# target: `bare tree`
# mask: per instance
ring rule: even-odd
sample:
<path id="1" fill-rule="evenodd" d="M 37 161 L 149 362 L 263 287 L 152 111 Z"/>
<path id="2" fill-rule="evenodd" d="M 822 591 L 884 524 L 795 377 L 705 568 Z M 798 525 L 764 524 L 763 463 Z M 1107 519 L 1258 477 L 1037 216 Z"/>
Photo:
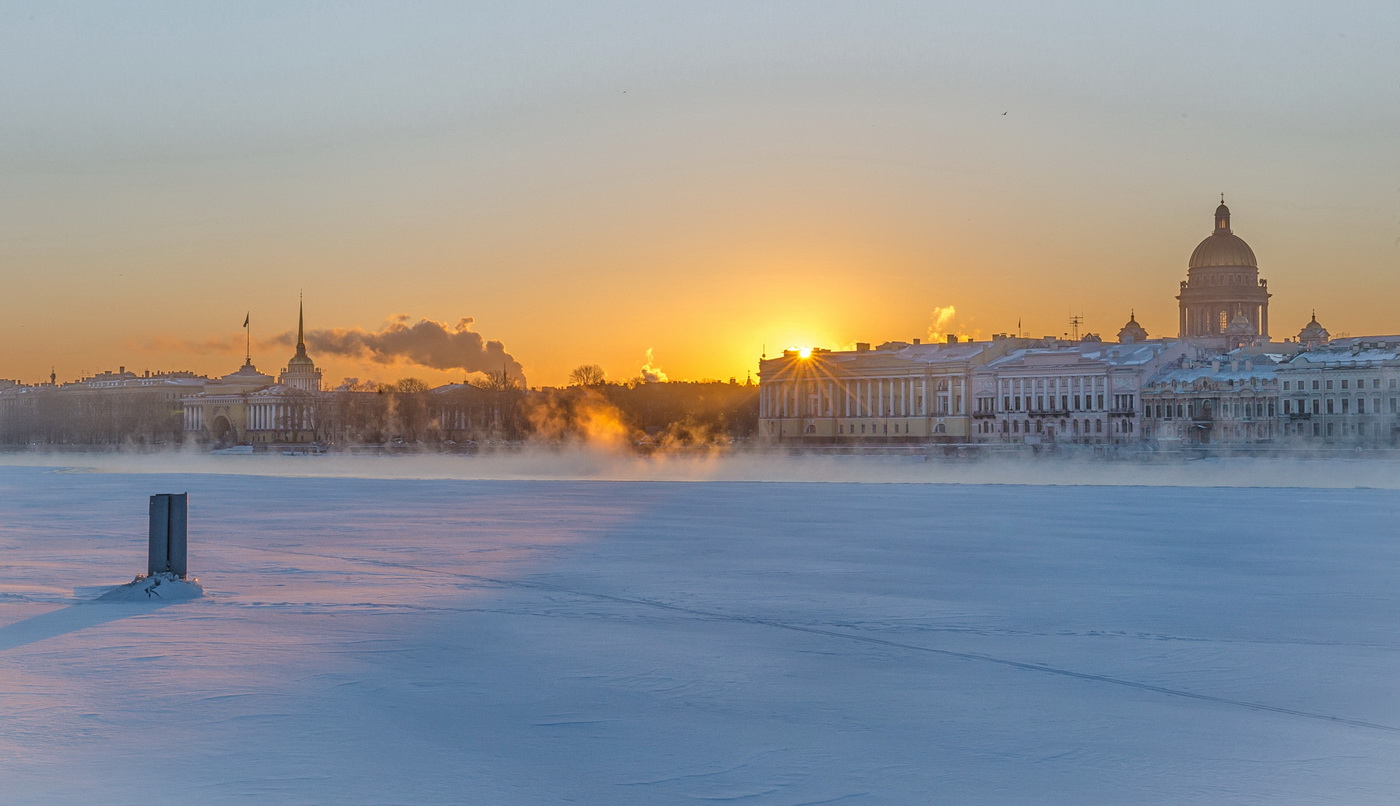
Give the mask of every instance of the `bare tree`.
<path id="1" fill-rule="evenodd" d="M 393 388 L 391 403 L 399 425 L 403 430 L 402 436 L 410 443 L 418 442 L 426 425 L 427 413 L 427 393 L 429 386 L 425 381 L 415 378 L 405 378 L 398 381 Z"/>
<path id="2" fill-rule="evenodd" d="M 493 372 L 485 373 L 483 378 L 469 380 L 470 385 L 491 391 L 507 391 L 521 388 L 519 380 L 503 371 L 498 373 Z"/>
<path id="3" fill-rule="evenodd" d="M 579 366 L 572 370 L 569 376 L 570 385 L 585 386 L 594 386 L 602 384 L 605 380 L 605 373 L 602 367 L 596 364 L 587 364 Z"/>

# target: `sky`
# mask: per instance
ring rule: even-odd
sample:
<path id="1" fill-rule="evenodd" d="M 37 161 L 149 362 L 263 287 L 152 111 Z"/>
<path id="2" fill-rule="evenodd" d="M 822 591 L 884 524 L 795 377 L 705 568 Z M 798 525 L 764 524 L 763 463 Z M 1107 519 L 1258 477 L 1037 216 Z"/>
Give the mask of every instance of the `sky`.
<path id="1" fill-rule="evenodd" d="M 457 380 L 510 359 L 532 386 L 563 383 L 574 366 L 598 363 L 614 381 L 639 376 L 646 364 L 674 379 L 745 378 L 765 351 L 930 337 L 932 330 L 982 338 L 1021 327 L 1029 336 L 1065 333 L 1072 313 L 1111 339 L 1132 311 L 1151 335 L 1175 335 L 1177 287 L 1224 191 L 1235 231 L 1253 247 L 1270 288 L 1273 336 L 1293 336 L 1313 312 L 1335 334 L 1400 334 L 1400 48 L 1400 5 L 1392 3 L 930 3 L 926 2 L 16 3 L 0 4 L 0 91 L 7 125 L 0 149 L 0 378 L 65 380 L 119 367 L 225 374 L 242 364 L 247 314 L 254 364 L 274 372 L 291 356 L 299 293 L 304 293 L 311 352 L 332 385 L 344 378 Z M 416 345 L 405 329 L 437 340 Z"/>

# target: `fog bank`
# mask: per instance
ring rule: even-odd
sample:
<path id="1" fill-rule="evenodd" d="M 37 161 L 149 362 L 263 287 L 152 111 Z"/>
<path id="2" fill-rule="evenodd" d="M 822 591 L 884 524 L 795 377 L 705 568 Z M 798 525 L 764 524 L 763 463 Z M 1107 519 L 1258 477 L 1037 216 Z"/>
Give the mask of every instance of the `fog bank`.
<path id="1" fill-rule="evenodd" d="M 472 455 L 411 454 L 395 456 L 332 455 L 311 456 L 261 455 L 215 455 L 191 451 L 143 453 L 0 453 L 0 466 L 52 467 L 58 472 L 253 475 L 257 476 L 406 479 L 659 481 L 680 482 L 812 482 L 890 484 L 993 484 L 1049 486 L 1109 486 L 1363 488 L 1400 489 L 1400 462 L 1393 458 L 1220 458 L 1156 461 L 1025 458 L 954 459 L 934 456 L 827 456 L 755 451 L 681 452 L 644 455 L 582 445 L 559 447 L 530 447 L 519 451 Z"/>

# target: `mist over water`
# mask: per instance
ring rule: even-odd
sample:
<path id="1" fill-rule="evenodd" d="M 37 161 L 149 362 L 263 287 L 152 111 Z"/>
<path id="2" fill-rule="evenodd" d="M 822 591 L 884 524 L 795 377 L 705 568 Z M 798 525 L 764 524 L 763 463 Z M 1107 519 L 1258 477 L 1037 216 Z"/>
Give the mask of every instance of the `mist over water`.
<path id="1" fill-rule="evenodd" d="M 112 453 L 17 453 L 0 455 L 0 466 L 48 467 L 73 472 L 160 474 L 203 474 L 380 479 L 539 480 L 706 482 L 800 482 L 878 484 L 982 484 L 1052 486 L 1094 486 L 1367 488 L 1400 490 L 1400 460 L 1393 458 L 1210 458 L 1190 460 L 1104 460 L 1054 457 L 957 459 L 938 456 L 839 456 L 755 450 L 682 451 L 645 454 L 585 443 L 561 446 L 528 446 L 518 450 L 472 455 L 416 454 L 371 456 L 336 454 L 315 456 L 259 455 L 212 455 L 198 450 Z"/>

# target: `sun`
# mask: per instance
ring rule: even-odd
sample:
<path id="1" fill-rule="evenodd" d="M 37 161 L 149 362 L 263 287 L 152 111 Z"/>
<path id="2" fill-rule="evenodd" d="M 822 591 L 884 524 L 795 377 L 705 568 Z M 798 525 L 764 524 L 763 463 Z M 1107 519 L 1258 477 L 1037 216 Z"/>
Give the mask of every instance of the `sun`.
<path id="1" fill-rule="evenodd" d="M 811 347 L 798 347 L 798 353 L 799 357 L 803 359 L 807 359 L 811 357 L 813 350 Z"/>

